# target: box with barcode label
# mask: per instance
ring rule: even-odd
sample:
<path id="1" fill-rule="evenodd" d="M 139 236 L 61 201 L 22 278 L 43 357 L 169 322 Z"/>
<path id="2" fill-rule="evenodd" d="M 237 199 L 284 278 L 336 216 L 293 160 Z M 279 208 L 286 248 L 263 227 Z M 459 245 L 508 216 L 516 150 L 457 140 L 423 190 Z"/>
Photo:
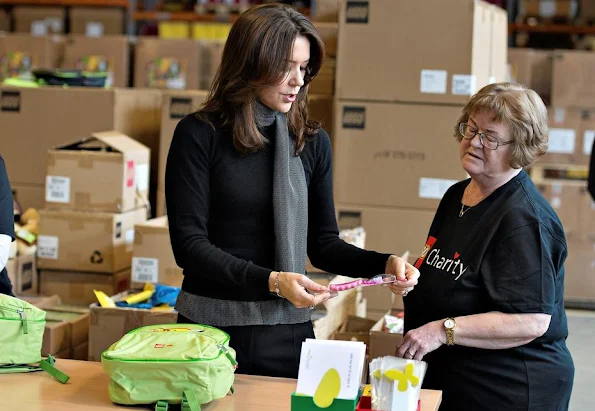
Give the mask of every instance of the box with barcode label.
<path id="1" fill-rule="evenodd" d="M 90 137 L 74 143 L 48 150 L 45 201 L 45 209 L 64 209 L 84 211 L 115 212 L 123 212 L 147 205 L 148 200 L 150 171 L 150 152 L 149 148 L 127 136 L 115 131 L 93 133 Z"/>
<path id="2" fill-rule="evenodd" d="M 156 283 L 180 287 L 183 279 L 182 270 L 176 263 L 171 246 L 167 218 L 164 216 L 135 225 L 134 248 L 132 262 L 132 278 L 133 286 L 138 285 L 142 286 L 142 283 Z"/>
<path id="3" fill-rule="evenodd" d="M 43 269 L 83 271 L 105 273 L 114 273 L 130 267 L 132 259 L 132 251 L 134 244 L 134 225 L 146 221 L 147 215 L 146 207 L 120 213 L 82 212 L 66 210 L 40 210 L 40 228 L 37 247 L 38 265 Z"/>

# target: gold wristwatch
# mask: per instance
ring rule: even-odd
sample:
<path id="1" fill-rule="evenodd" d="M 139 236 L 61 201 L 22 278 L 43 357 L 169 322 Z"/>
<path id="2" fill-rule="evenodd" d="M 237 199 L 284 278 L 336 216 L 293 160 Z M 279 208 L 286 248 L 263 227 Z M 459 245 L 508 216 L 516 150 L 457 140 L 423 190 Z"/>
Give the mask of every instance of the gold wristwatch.
<path id="1" fill-rule="evenodd" d="M 450 346 L 454 345 L 454 329 L 456 325 L 456 322 L 454 318 L 450 317 L 444 321 L 443 325 L 445 330 L 446 338 L 446 344 Z"/>

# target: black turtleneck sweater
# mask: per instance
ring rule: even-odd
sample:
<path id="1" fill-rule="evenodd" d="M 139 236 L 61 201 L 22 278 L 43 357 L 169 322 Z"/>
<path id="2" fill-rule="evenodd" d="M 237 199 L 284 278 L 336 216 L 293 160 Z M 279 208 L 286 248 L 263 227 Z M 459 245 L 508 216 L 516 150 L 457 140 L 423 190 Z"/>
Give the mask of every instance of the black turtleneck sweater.
<path id="1" fill-rule="evenodd" d="M 210 126 L 192 114 L 180 121 L 175 131 L 167 160 L 165 191 L 172 247 L 178 265 L 184 269 L 183 290 L 196 295 L 225 300 L 252 301 L 274 299 L 268 288 L 268 278 L 273 270 L 275 250 L 272 201 L 274 146 L 274 125 L 262 131 L 270 141 L 265 150 L 249 154 L 239 154 L 234 148 L 230 130 Z M 369 277 L 384 271 L 388 255 L 359 249 L 339 239 L 334 207 L 332 183 L 332 156 L 329 136 L 322 128 L 315 137 L 309 140 L 300 156 L 303 164 L 308 187 L 308 255 L 313 265 L 328 272 L 355 277 Z"/>

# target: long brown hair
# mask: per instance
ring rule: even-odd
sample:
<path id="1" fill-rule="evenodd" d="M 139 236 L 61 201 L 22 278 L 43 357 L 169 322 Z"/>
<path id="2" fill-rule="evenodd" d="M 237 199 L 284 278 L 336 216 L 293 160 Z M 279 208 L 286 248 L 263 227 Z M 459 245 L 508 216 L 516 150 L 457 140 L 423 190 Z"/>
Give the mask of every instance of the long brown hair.
<path id="1" fill-rule="evenodd" d="M 254 106 L 259 92 L 265 88 L 279 83 L 283 80 L 288 62 L 292 59 L 293 43 L 298 36 L 305 36 L 310 41 L 310 58 L 304 80 L 304 84 L 287 114 L 289 131 L 295 136 L 295 151 L 296 155 L 302 151 L 307 137 L 314 136 L 320 127 L 319 122 L 308 119 L 307 100 L 308 85 L 321 68 L 325 52 L 324 44 L 315 28 L 305 16 L 288 6 L 277 4 L 267 4 L 254 7 L 241 14 L 232 27 L 223 50 L 222 61 L 215 76 L 207 99 L 196 115 L 211 124 L 216 123 L 231 128 L 235 149 L 242 153 L 254 152 L 264 148 L 267 140 L 259 131 L 254 120 Z"/>

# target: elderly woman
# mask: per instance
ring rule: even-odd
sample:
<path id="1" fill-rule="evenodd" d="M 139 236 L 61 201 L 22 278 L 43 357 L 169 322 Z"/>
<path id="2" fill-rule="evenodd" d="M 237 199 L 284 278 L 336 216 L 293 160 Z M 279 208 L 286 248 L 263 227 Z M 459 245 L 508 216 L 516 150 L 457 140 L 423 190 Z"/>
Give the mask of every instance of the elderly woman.
<path id="1" fill-rule="evenodd" d="M 563 302 L 564 270 L 567 248 L 563 227 L 555 212 L 538 191 L 523 168 L 532 163 L 547 150 L 548 130 L 546 108 L 537 93 L 518 84 L 500 83 L 484 87 L 467 103 L 455 128 L 455 137 L 459 142 L 462 167 L 471 177 L 452 186 L 443 197 L 431 226 L 425 248 L 415 264 L 420 271 L 419 283 L 405 298 L 405 335 L 396 355 L 428 362 L 424 387 L 443 390 L 442 410 L 567 410 L 573 383 L 574 365 L 565 342 L 568 334 Z"/>

